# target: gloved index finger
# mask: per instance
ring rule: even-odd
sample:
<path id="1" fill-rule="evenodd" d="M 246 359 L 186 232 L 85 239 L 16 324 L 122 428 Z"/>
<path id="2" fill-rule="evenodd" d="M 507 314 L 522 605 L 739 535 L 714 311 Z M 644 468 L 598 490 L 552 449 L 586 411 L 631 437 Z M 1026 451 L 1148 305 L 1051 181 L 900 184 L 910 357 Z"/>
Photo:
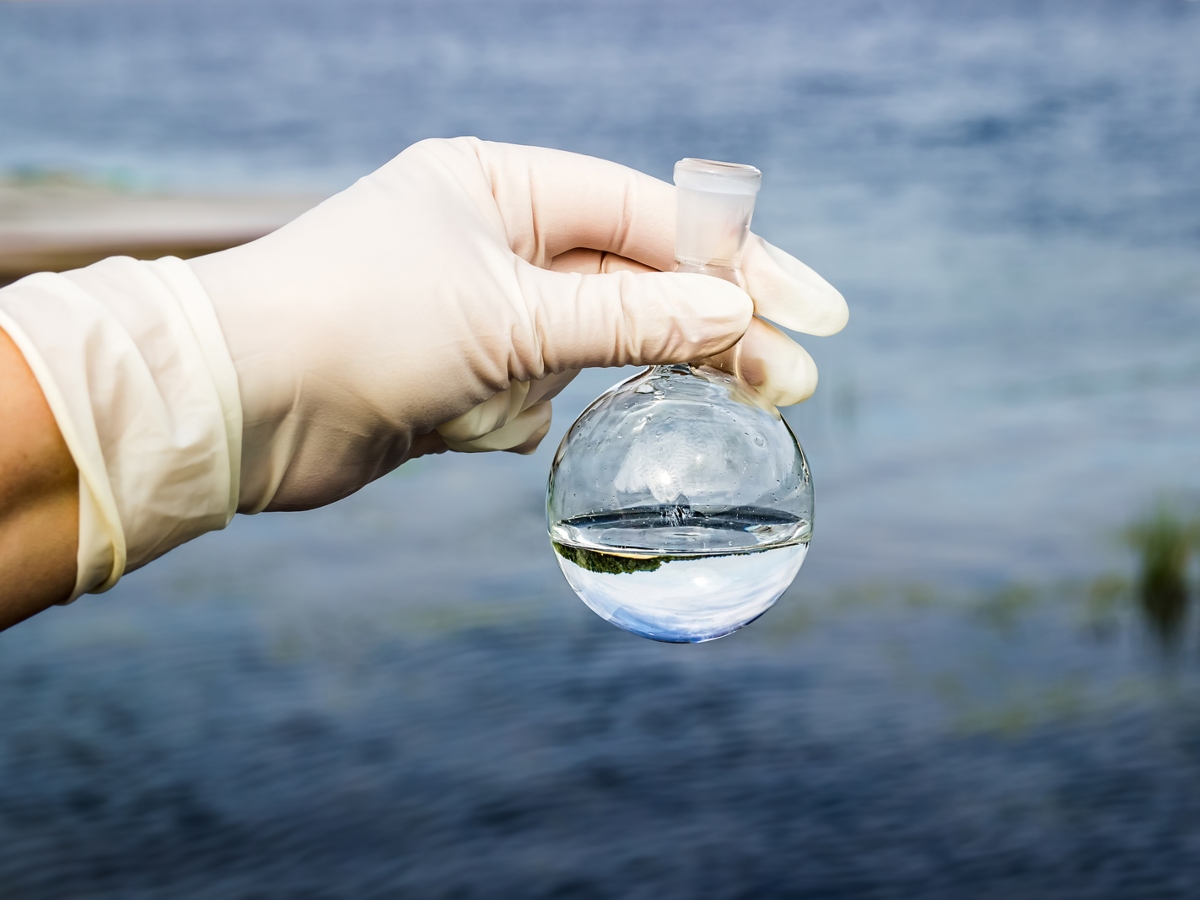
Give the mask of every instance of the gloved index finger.
<path id="1" fill-rule="evenodd" d="M 535 265 L 548 269 L 556 256 L 580 248 L 613 253 L 661 271 L 673 270 L 675 258 L 676 214 L 674 186 L 617 163 L 560 150 L 471 140 L 486 172 L 513 251 Z M 746 243 L 742 265 L 746 289 L 754 301 L 756 314 L 790 329 L 816 335 L 828 335 L 841 331 L 849 317 L 843 296 L 810 267 L 752 233 Z"/>
<path id="2" fill-rule="evenodd" d="M 675 203 L 673 186 L 638 171 L 610 161 L 554 149 L 475 141 L 475 149 L 487 174 L 514 253 L 545 269 L 553 258 L 571 249 L 584 248 L 614 253 L 661 271 L 671 270 L 674 264 Z"/>
<path id="3" fill-rule="evenodd" d="M 792 330 L 820 336 L 837 333 L 846 325 L 849 314 L 846 302 L 840 293 L 822 277 L 798 259 L 775 247 L 756 235 L 750 234 L 743 253 L 742 271 L 747 291 L 755 302 L 755 314 Z"/>

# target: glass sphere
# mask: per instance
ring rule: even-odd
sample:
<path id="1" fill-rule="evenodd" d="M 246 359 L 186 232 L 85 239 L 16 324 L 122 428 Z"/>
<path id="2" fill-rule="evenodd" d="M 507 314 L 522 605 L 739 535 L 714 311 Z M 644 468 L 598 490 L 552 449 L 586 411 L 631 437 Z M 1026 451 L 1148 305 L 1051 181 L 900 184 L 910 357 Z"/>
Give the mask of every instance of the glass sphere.
<path id="1" fill-rule="evenodd" d="M 560 444 L 551 469 L 547 500 L 548 528 L 559 565 L 575 592 L 600 616 L 628 631 L 662 642 L 700 642 L 722 637 L 753 621 L 771 607 L 795 577 L 807 553 L 813 521 L 813 489 L 808 463 L 798 442 L 777 410 L 735 377 L 711 367 L 654 366 L 606 391 L 580 415 Z"/>

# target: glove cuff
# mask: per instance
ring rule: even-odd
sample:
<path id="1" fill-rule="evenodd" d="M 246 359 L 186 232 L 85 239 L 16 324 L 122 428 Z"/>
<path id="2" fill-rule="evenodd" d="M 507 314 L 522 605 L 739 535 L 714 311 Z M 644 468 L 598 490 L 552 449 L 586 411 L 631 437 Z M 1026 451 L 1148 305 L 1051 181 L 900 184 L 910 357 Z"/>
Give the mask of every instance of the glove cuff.
<path id="1" fill-rule="evenodd" d="M 240 475 L 242 416 L 236 373 L 209 297 L 188 266 L 174 257 L 146 263 L 119 256 L 67 274 L 38 273 L 0 291 L 0 323 L 22 352 L 40 386 L 79 471 L 80 511 L 77 579 L 71 598 L 111 588 L 124 575 L 200 534 L 225 527 L 236 509 Z"/>

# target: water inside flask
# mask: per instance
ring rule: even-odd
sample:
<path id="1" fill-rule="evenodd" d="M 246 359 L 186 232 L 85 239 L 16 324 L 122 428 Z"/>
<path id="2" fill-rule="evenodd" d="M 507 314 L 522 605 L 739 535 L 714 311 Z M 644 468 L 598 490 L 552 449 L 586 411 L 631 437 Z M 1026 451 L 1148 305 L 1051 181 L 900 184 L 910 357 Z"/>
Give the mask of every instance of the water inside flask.
<path id="1" fill-rule="evenodd" d="M 586 408 L 564 437 L 551 467 L 547 498 L 548 531 L 559 565 L 572 588 L 593 611 L 623 629 L 657 641 L 693 643 L 722 638 L 766 613 L 792 582 L 805 559 L 812 533 L 813 492 L 810 468 L 798 441 L 778 411 L 735 374 L 700 363 L 650 367 L 605 392 Z M 676 271 L 703 273 L 742 284 L 739 266 L 762 176 L 753 166 L 686 158 L 675 165 L 677 216 Z"/>

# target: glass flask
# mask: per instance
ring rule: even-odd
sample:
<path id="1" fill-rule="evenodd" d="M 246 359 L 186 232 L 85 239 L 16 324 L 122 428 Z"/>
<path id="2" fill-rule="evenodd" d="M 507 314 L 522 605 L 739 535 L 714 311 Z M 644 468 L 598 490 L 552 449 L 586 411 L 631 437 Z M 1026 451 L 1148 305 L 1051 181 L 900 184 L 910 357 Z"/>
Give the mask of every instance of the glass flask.
<path id="1" fill-rule="evenodd" d="M 650 639 L 669 642 L 701 642 L 728 635 L 764 614 L 791 583 L 805 559 L 813 527 L 813 488 L 808 464 L 800 445 L 779 412 L 737 376 L 706 365 L 684 364 L 649 368 L 603 393 L 576 420 L 559 446 L 551 468 L 547 499 L 548 532 L 560 566 L 570 585 L 591 609 L 617 626 Z M 738 268 L 761 178 L 755 167 L 687 158 L 677 163 L 677 271 L 705 273 L 742 284 Z"/>

